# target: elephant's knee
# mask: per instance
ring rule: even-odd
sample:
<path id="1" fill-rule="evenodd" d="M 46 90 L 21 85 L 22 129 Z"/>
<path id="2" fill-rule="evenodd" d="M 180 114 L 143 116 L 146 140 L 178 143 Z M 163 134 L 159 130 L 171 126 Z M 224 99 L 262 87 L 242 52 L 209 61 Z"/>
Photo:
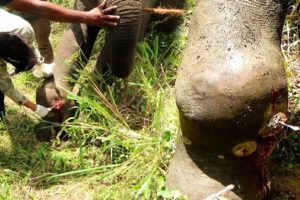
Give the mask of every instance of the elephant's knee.
<path id="1" fill-rule="evenodd" d="M 233 81 L 228 81 L 224 76 L 224 74 L 218 72 L 210 69 L 205 70 L 196 70 L 192 72 L 187 71 L 184 75 L 179 73 L 176 83 L 176 101 L 180 112 L 187 118 L 201 121 L 206 119 L 229 118 L 232 116 L 235 109 L 240 106 L 242 100 L 239 96 L 243 86 Z"/>
<path id="2" fill-rule="evenodd" d="M 198 63 L 198 67 L 187 67 L 179 72 L 178 78 L 176 82 L 176 101 L 178 106 L 183 134 L 190 143 L 193 143 L 201 148 L 212 147 L 225 149 L 229 149 L 234 145 L 240 142 L 259 136 L 260 131 L 276 113 L 285 111 L 287 104 L 287 93 L 286 82 L 282 68 L 276 67 L 276 63 L 267 65 L 260 62 L 243 60 L 238 63 L 233 64 L 225 60 L 220 59 L 220 61 L 208 60 Z M 221 140 L 216 140 L 216 138 L 225 138 Z M 243 58 L 247 57 L 247 55 L 243 55 Z"/>

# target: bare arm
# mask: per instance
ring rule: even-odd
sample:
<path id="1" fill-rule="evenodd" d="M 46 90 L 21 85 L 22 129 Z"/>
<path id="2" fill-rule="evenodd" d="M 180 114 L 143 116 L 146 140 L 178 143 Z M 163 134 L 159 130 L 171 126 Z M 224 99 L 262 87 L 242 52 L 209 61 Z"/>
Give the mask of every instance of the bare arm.
<path id="1" fill-rule="evenodd" d="M 32 110 L 32 111 L 36 111 L 37 107 L 38 106 L 34 103 L 28 100 L 26 101 L 25 101 L 23 105 L 28 108 Z"/>
<path id="2" fill-rule="evenodd" d="M 50 19 L 54 21 L 64 22 L 79 23 L 83 23 L 94 26 L 116 26 L 120 16 L 115 15 L 111 15 L 116 11 L 117 7 L 113 6 L 106 9 L 106 0 L 105 0 L 99 5 L 93 9 L 89 11 L 80 11 L 68 9 L 60 6 L 56 4 L 44 1 L 36 0 L 14 0 L 5 6 L 7 7 L 16 10 L 36 15 L 42 17 Z"/>

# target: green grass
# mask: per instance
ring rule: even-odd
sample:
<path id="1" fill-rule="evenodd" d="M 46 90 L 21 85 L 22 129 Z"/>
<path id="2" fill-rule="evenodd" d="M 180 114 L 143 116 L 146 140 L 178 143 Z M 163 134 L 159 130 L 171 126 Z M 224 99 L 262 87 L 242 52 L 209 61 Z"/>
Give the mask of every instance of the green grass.
<path id="1" fill-rule="evenodd" d="M 300 0 L 291 0 L 290 3 L 289 15 L 287 17 L 286 22 L 283 29 L 282 52 L 284 56 L 285 60 L 285 64 L 288 78 L 289 92 L 289 109 L 288 111 L 290 124 L 291 123 L 295 125 L 300 125 L 299 120 L 300 122 L 299 108 L 300 102 L 299 87 L 297 86 L 299 81 L 300 59 L 299 60 L 300 50 L 300 30 L 297 26 L 300 22 L 299 8 L 300 4 Z M 273 155 L 274 160 L 278 161 L 282 165 L 289 168 L 289 169 L 300 166 L 300 144 L 299 146 L 300 138 L 298 133 L 293 134 L 289 133 L 283 135 L 280 143 L 276 149 Z"/>
<path id="2" fill-rule="evenodd" d="M 138 45 L 135 70 L 127 80 L 116 79 L 113 85 L 104 90 L 100 89 L 97 83 L 98 74 L 90 74 L 100 51 L 94 49 L 93 54 L 86 68 L 80 71 L 81 89 L 80 95 L 69 93 L 69 98 L 76 100 L 81 114 L 77 120 L 64 122 L 64 129 L 70 136 L 70 141 L 55 140 L 49 143 L 36 142 L 34 135 L 34 127 L 40 120 L 31 112 L 22 108 L 7 100 L 8 109 L 6 121 L 0 124 L 0 199 L 144 199 L 184 199 L 178 191 L 167 191 L 165 183 L 165 177 L 167 166 L 175 150 L 175 143 L 179 126 L 177 110 L 174 97 L 174 86 L 177 68 L 180 62 L 183 49 L 186 39 L 190 15 L 185 19 L 181 28 L 171 34 L 165 34 L 155 30 L 155 24 L 151 26 L 149 35 Z M 33 78 L 30 73 L 24 73 L 14 77 L 14 82 L 17 88 L 25 92 L 30 99 L 35 99 L 35 88 L 39 85 L 40 81 Z M 287 66 L 291 66 L 295 61 L 299 62 L 299 57 L 290 55 L 295 48 L 290 45 L 297 41 L 287 36 L 289 50 L 283 47 Z M 51 40 L 55 47 L 58 43 L 61 35 L 66 28 L 66 24 L 53 23 Z M 282 155 L 286 153 L 297 156 L 300 149 L 298 142 L 293 141 L 296 151 L 284 151 L 276 155 Z M 297 106 L 299 97 L 292 99 L 295 108 L 291 110 L 291 114 L 297 122 Z M 289 77 L 291 84 L 297 70 L 289 67 Z M 72 7 L 72 2 L 64 0 L 56 2 L 68 7 Z M 189 10 L 195 5 L 195 0 L 189 0 Z M 293 12 L 288 19 L 290 23 L 296 19 Z M 103 43 L 103 35 L 97 39 L 98 46 Z M 293 160 L 284 160 L 295 165 L 300 162 Z M 284 140 L 283 144 L 290 146 L 291 142 Z M 291 27 L 286 25 L 284 31 L 288 31 Z"/>

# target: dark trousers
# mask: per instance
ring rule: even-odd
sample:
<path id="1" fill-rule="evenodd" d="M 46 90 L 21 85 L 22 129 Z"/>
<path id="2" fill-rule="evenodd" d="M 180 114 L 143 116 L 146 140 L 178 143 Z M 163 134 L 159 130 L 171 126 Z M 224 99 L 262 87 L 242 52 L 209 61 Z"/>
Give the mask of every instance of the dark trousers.
<path id="1" fill-rule="evenodd" d="M 5 97 L 3 92 L 0 91 L 0 120 L 5 114 L 5 110 L 4 101 L 4 97 Z"/>

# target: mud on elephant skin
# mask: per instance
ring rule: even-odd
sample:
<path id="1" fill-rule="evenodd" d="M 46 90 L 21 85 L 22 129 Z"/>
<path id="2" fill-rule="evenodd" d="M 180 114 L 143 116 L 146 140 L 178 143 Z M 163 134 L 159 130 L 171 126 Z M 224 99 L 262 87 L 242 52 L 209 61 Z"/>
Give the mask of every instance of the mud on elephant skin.
<path id="1" fill-rule="evenodd" d="M 47 119 L 53 122 L 61 123 L 73 115 L 74 110 L 70 109 L 75 103 L 67 99 L 66 90 L 72 91 L 73 84 L 66 77 L 76 77 L 76 69 L 85 66 L 89 59 L 91 52 L 100 29 L 99 27 L 93 27 L 82 24 L 71 24 L 62 37 L 61 41 L 58 46 L 55 59 L 54 78 L 47 79 L 38 89 L 36 95 L 36 99 L 39 104 L 50 107 L 58 100 L 62 100 L 66 104 L 63 111 Z M 109 83 L 111 75 L 121 78 L 126 78 L 132 72 L 135 55 L 135 51 L 139 36 L 145 31 L 144 27 L 147 23 L 149 19 L 149 15 L 143 13 L 143 7 L 155 5 L 156 0 L 107 0 L 107 6 L 117 5 L 118 7 L 116 14 L 121 16 L 119 24 L 117 27 L 107 29 L 105 39 L 105 43 L 98 58 L 95 69 L 102 74 L 103 79 Z M 96 1 L 88 0 L 75 0 L 74 9 L 79 10 L 89 10 L 97 5 Z M 38 128 L 36 132 L 41 132 L 41 134 L 50 133 L 49 129 Z M 67 62 L 74 59 L 76 56 L 75 61 Z M 176 0 L 180 2 L 185 0 Z"/>
<path id="2" fill-rule="evenodd" d="M 176 152 L 169 166 L 167 178 L 167 184 L 169 188 L 179 190 L 190 199 L 203 199 L 222 190 L 229 184 L 234 184 L 235 188 L 227 197 L 231 199 L 243 199 L 247 200 L 262 199 L 267 199 L 270 193 L 267 164 L 268 157 L 276 144 L 276 133 L 266 131 L 266 127 L 273 116 L 280 112 L 286 113 L 288 93 L 287 82 L 280 50 L 281 33 L 287 7 L 287 1 L 281 0 L 262 1 L 258 0 L 247 1 L 241 0 L 199 0 L 192 19 L 188 41 L 176 82 L 176 100 L 180 115 L 181 130 Z"/>

